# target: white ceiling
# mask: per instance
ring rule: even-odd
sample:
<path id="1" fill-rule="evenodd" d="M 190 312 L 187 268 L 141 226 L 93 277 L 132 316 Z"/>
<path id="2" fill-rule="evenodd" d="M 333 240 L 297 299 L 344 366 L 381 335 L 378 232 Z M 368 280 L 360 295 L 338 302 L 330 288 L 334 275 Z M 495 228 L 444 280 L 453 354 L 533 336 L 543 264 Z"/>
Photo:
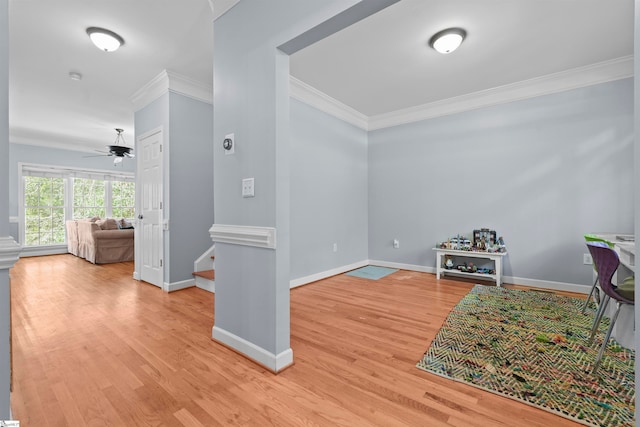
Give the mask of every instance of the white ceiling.
<path id="1" fill-rule="evenodd" d="M 373 116 L 575 68 L 633 55 L 633 0 L 402 0 L 379 13 L 292 56 L 290 72 L 293 76 L 367 116 Z M 76 0 L 10 0 L 10 142 L 74 148 L 84 150 L 101 149 L 115 139 L 115 127 L 123 127 L 128 145 L 133 144 L 133 110 L 132 95 L 165 69 L 209 86 L 212 81 L 212 1 L 217 16 L 234 4 L 236 0 L 124 0 L 100 1 Z M 440 55 L 426 45 L 432 33 L 451 26 L 461 26 L 469 35 L 459 50 L 449 55 Z M 121 34 L 126 44 L 115 53 L 103 53 L 92 45 L 85 32 L 88 26 L 104 27 Z M 67 76 L 72 71 L 83 73 L 82 81 L 73 81 Z"/>
<path id="2" fill-rule="evenodd" d="M 371 17 L 291 56 L 291 74 L 304 82 L 368 116 L 373 116 L 504 85 L 633 54 L 633 0 L 402 0 Z M 444 56 L 427 46 L 430 36 L 448 27 L 463 27 L 468 33 L 459 50 Z"/>

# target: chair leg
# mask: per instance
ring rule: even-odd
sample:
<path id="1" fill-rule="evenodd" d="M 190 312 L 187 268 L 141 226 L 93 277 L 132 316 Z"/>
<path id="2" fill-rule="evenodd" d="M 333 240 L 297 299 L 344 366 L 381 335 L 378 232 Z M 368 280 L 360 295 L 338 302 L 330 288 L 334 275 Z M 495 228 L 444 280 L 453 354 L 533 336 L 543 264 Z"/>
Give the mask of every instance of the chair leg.
<path id="1" fill-rule="evenodd" d="M 601 360 L 606 349 L 614 326 L 618 316 L 622 304 L 618 301 L 616 310 L 613 317 L 612 316 L 611 322 L 603 342 L 602 343 L 592 370 L 591 372 L 595 374 L 599 367 Z"/>
<path id="2" fill-rule="evenodd" d="M 597 285 L 598 281 L 598 277 L 596 275 L 596 278 L 592 287 L 589 294 L 588 298 L 586 299 L 582 309 L 582 313 L 584 314 L 593 295 Z M 597 301 L 598 305 L 601 302 Z"/>
<path id="3" fill-rule="evenodd" d="M 607 294 L 606 294 L 598 308 L 598 310 L 595 317 L 592 325 L 590 337 L 588 341 L 588 345 L 592 344 L 597 331 L 599 325 L 603 316 L 606 311 L 610 298 Z"/>

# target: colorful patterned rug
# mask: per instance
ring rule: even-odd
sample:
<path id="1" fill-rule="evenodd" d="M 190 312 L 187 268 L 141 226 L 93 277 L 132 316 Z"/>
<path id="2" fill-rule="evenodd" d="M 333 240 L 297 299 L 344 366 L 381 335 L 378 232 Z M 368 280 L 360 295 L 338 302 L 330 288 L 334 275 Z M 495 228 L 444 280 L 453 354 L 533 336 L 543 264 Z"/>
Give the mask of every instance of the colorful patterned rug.
<path id="1" fill-rule="evenodd" d="M 453 309 L 423 358 L 416 366 L 420 369 L 526 403 L 589 426 L 634 426 L 635 396 L 634 369 L 635 352 L 623 348 L 611 340 L 596 376 L 590 370 L 609 322 L 604 318 L 593 346 L 586 346 L 594 311 L 581 314 L 583 300 L 544 292 L 515 290 L 477 285 Z"/>

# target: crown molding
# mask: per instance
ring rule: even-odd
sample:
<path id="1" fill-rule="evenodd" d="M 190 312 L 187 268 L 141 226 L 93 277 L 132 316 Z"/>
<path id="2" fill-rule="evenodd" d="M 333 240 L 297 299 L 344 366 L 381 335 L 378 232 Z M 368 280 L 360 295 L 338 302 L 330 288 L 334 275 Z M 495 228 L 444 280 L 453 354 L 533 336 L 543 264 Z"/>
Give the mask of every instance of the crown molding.
<path id="1" fill-rule="evenodd" d="M 501 86 L 408 108 L 369 117 L 348 106 L 290 75 L 290 96 L 319 110 L 360 128 L 369 131 L 415 122 L 481 108 L 589 86 L 632 77 L 633 73 L 633 55 L 615 59 Z"/>
<path id="2" fill-rule="evenodd" d="M 180 94 L 209 104 L 213 104 L 213 87 L 174 72 L 168 70 L 164 70 L 132 95 L 129 99 L 133 104 L 136 111 L 148 105 L 166 93 L 171 92 Z"/>
<path id="3" fill-rule="evenodd" d="M 26 145 L 64 150 L 76 152 L 96 154 L 96 150 L 104 149 L 105 143 L 97 140 L 90 141 L 71 137 L 64 135 L 51 134 L 34 130 L 20 128 L 22 129 L 10 129 L 9 138 L 9 142 L 12 144 Z"/>
<path id="4" fill-rule="evenodd" d="M 469 110 L 501 104 L 613 81 L 633 77 L 633 55 L 610 60 L 543 76 L 460 96 L 421 105 L 384 114 L 369 117 L 369 130 L 375 130 L 463 112 Z"/>
<path id="5" fill-rule="evenodd" d="M 353 125 L 364 130 L 368 130 L 369 118 L 365 115 L 309 85 L 290 75 L 290 97 L 305 103 L 317 109 Z"/>

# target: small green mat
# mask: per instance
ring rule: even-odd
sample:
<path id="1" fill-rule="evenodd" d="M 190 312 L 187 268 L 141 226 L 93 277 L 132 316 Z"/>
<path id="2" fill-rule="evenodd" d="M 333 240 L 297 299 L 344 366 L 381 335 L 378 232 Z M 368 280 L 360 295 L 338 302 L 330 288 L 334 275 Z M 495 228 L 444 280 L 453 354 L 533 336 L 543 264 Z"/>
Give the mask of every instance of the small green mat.
<path id="1" fill-rule="evenodd" d="M 581 310 L 584 300 L 543 292 L 515 290 L 477 285 L 453 309 L 423 358 L 416 366 L 420 369 L 526 403 L 589 426 L 634 426 L 635 396 L 634 370 L 635 360 L 634 352 L 623 348 L 611 339 L 596 376 L 590 372 L 609 320 L 604 318 L 593 346 L 586 345 L 594 314 L 592 310 L 582 315 Z"/>
<path id="2" fill-rule="evenodd" d="M 377 280 L 388 275 L 398 271 L 397 269 L 388 268 L 384 267 L 373 266 L 369 266 L 363 267 L 349 272 L 344 274 L 351 276 L 369 279 L 373 280 Z"/>

